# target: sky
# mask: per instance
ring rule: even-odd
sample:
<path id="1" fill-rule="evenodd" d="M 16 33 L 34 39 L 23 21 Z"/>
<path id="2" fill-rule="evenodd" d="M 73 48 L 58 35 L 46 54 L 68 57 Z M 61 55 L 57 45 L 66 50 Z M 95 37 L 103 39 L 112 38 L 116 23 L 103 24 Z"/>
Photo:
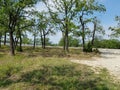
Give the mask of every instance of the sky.
<path id="1" fill-rule="evenodd" d="M 115 16 L 119 16 L 120 14 L 120 0 L 100 0 L 103 4 L 103 6 L 104 4 L 106 8 L 106 12 L 104 13 L 99 13 L 98 16 L 101 21 L 102 25 L 105 27 L 113 26 L 116 25 L 115 18 L 114 20 Z"/>
<path id="2" fill-rule="evenodd" d="M 106 32 L 105 36 L 103 37 L 106 38 L 111 38 L 109 36 L 111 33 L 111 31 L 107 29 L 110 27 L 113 27 L 117 25 L 117 22 L 115 20 L 115 16 L 120 16 L 120 0 L 97 0 L 104 5 L 106 9 L 106 12 L 104 13 L 99 13 L 97 16 L 101 22 L 101 24 L 104 28 Z"/>
<path id="3" fill-rule="evenodd" d="M 105 5 L 106 11 L 107 12 L 102 13 L 98 13 L 97 16 L 98 18 L 101 22 L 101 24 L 104 28 L 106 32 L 105 38 L 110 38 L 108 37 L 111 32 L 109 32 L 111 31 L 107 29 L 111 26 L 113 27 L 117 25 L 117 23 L 115 21 L 115 16 L 120 16 L 120 0 L 97 0 L 104 5 Z M 62 36 L 63 35 L 59 32 L 57 32 L 56 35 L 52 36 L 50 36 L 50 41 L 52 41 L 54 43 L 58 43 L 60 39 Z M 43 4 L 38 4 L 36 7 L 37 10 L 46 10 Z"/>

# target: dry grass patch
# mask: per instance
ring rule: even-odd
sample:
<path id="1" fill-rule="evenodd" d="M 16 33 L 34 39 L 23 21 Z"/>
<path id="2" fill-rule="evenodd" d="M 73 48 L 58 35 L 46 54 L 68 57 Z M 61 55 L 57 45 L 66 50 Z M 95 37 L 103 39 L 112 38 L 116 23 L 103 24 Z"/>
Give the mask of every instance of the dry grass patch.
<path id="1" fill-rule="evenodd" d="M 43 49 L 37 49 L 34 51 L 35 50 L 24 49 L 25 51 L 21 53 L 19 52 L 16 53 L 16 56 L 12 57 L 9 55 L 5 55 L 5 54 L 1 57 L 0 58 L 0 67 L 0 90 L 44 90 L 118 90 L 119 87 L 108 78 L 110 78 L 109 73 L 105 72 L 107 71 L 102 72 L 102 70 L 100 74 L 93 73 L 95 72 L 87 66 L 86 65 L 76 64 L 73 63 L 68 60 L 68 53 L 66 53 L 66 55 L 61 57 L 57 54 L 63 53 L 58 49 L 57 51 L 57 48 L 49 48 L 44 51 L 45 56 L 41 54 Z M 76 55 L 78 55 L 81 53 L 77 52 Z M 71 54 L 72 56 L 74 51 L 74 50 L 73 50 Z M 36 56 L 31 56 L 34 55 Z"/>

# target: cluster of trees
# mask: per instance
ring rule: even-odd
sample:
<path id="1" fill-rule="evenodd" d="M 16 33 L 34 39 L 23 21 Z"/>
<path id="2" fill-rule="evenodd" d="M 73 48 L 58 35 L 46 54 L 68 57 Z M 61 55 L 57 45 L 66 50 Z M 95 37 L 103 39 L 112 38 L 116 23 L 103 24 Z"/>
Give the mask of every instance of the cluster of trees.
<path id="1" fill-rule="evenodd" d="M 94 48 L 105 48 L 116 49 L 120 49 L 120 41 L 116 39 L 102 39 L 102 40 L 95 38 L 94 44 Z"/>
<path id="2" fill-rule="evenodd" d="M 117 21 L 117 26 L 113 27 L 109 27 L 109 28 L 112 32 L 112 35 L 110 36 L 119 37 L 120 35 L 120 16 L 116 16 L 115 19 L 116 23 Z"/>
<path id="3" fill-rule="evenodd" d="M 30 19 L 31 13 L 29 10 L 26 10 L 34 6 L 38 1 L 39 0 L 28 0 L 30 1 L 22 0 L 0 0 L 0 31 L 2 37 L 4 34 L 5 39 L 4 40 L 4 45 L 6 42 L 6 34 L 9 33 L 10 45 L 10 47 L 11 55 L 15 55 L 15 49 L 18 44 L 18 39 L 19 41 L 20 51 L 22 51 L 22 37 L 24 31 L 25 33 L 26 29 L 30 29 L 30 27 L 28 27 L 34 25 L 34 23 L 32 19 L 31 17 Z"/>
<path id="4" fill-rule="evenodd" d="M 80 40 L 79 39 L 72 36 L 70 36 L 68 37 L 69 41 L 69 47 L 79 47 L 80 45 Z M 64 44 L 64 38 L 61 38 L 58 44 L 59 46 L 63 46 Z"/>
<path id="5" fill-rule="evenodd" d="M 47 3 L 51 0 L 44 0 L 44 2 L 49 11 L 50 15 L 52 18 L 58 29 L 62 32 L 63 36 L 63 49 L 67 51 L 69 51 L 68 47 L 69 45 L 69 35 L 73 34 L 74 35 L 79 37 L 83 37 L 82 38 L 83 51 L 86 51 L 85 42 L 86 42 L 85 40 L 87 36 L 86 36 L 89 32 L 89 34 L 92 33 L 92 43 L 91 41 L 92 45 L 94 41 L 95 32 L 98 30 L 97 23 L 98 25 L 96 17 L 94 16 L 94 12 L 104 12 L 105 10 L 105 9 L 104 5 L 100 4 L 95 0 L 52 0 L 51 3 Z M 93 30 L 90 32 L 89 28 L 87 26 L 88 23 L 93 23 L 94 25 L 94 30 Z"/>
<path id="6" fill-rule="evenodd" d="M 85 39 L 89 38 L 89 42 L 87 46 L 91 45 L 91 51 L 94 44 L 95 38 L 97 31 L 98 33 L 100 32 L 104 33 L 104 31 L 101 25 L 100 26 L 100 22 L 95 15 L 95 12 L 103 12 L 106 10 L 104 5 L 100 4 L 97 0 L 0 0 L 0 44 L 1 42 L 1 38 L 4 37 L 4 45 L 6 45 L 6 37 L 9 37 L 11 55 L 15 55 L 15 51 L 16 47 L 19 47 L 19 51 L 22 51 L 22 43 L 24 43 L 24 38 L 29 38 L 29 37 L 28 33 L 33 35 L 33 48 L 35 48 L 36 42 L 38 42 L 37 36 L 38 37 L 39 37 L 43 49 L 45 49 L 46 43 L 49 42 L 49 38 L 46 36 L 50 35 L 54 35 L 57 30 L 61 31 L 63 36 L 59 44 L 60 45 L 62 45 L 64 50 L 68 52 L 69 50 L 69 46 L 79 46 L 80 39 L 75 39 L 77 38 L 81 38 L 82 43 L 83 51 L 86 51 L 86 45 L 88 41 Z M 41 3 L 45 5 L 47 10 L 45 11 L 38 11 L 34 8 L 37 3 Z M 89 24 L 93 24 L 93 30 L 89 29 Z M 115 32 L 119 30 L 111 26 L 111 30 L 115 29 Z M 118 16 L 115 20 L 120 21 L 119 17 Z M 76 37 L 76 38 L 72 38 L 72 37 Z"/>

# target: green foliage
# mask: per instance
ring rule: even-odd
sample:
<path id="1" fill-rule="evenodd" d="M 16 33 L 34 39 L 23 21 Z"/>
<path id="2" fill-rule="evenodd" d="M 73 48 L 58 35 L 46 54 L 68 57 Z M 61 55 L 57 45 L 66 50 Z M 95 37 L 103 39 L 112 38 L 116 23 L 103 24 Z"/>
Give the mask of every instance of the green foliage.
<path id="1" fill-rule="evenodd" d="M 120 41 L 115 39 L 105 40 L 98 40 L 96 39 L 94 43 L 94 47 L 97 48 L 107 48 L 116 49 L 120 49 Z"/>
<path id="2" fill-rule="evenodd" d="M 18 64 L 12 63 L 14 64 L 10 63 L 7 63 L 3 65 L 0 65 L 0 80 L 5 79 L 3 78 L 7 78 L 14 74 L 18 72 L 22 69 L 22 66 L 17 63 Z M 1 83 L 1 82 L 0 81 L 0 83 Z"/>
<path id="3" fill-rule="evenodd" d="M 32 40 L 26 37 L 24 37 L 23 40 L 23 44 L 32 44 Z"/>
<path id="4" fill-rule="evenodd" d="M 92 51 L 92 48 L 90 44 L 88 43 L 89 44 L 85 46 L 87 47 L 84 47 L 86 42 L 85 43 L 85 39 L 87 36 L 88 33 L 90 36 L 90 31 L 88 27 L 87 28 L 87 23 L 92 22 L 92 19 L 90 16 L 91 15 L 93 15 L 95 11 L 96 12 L 104 12 L 106 10 L 104 6 L 105 5 L 100 4 L 98 1 L 94 0 L 82 0 L 84 1 L 79 0 L 75 0 L 75 6 L 76 8 L 75 9 L 76 15 L 79 19 L 78 23 L 79 22 L 80 23 L 78 33 L 76 31 L 77 35 L 78 35 L 82 37 L 83 47 L 83 51 L 90 52 Z M 101 29 L 101 26 L 97 26 L 93 33 L 93 37 L 95 35 L 95 31 L 98 31 L 98 29 Z M 94 20 L 93 20 L 94 23 L 96 21 Z"/>
<path id="5" fill-rule="evenodd" d="M 71 36 L 68 37 L 69 41 L 69 46 L 72 47 L 78 47 L 79 45 L 79 39 L 75 38 Z M 60 40 L 58 45 L 61 46 L 65 45 L 64 44 L 63 38 L 60 39 L 62 40 Z"/>
<path id="6" fill-rule="evenodd" d="M 101 11 L 106 11 L 105 6 L 101 4 L 97 3 L 99 2 L 95 0 L 89 0 L 85 1 L 87 0 L 83 1 L 79 0 L 75 0 L 75 6 L 77 7 L 76 10 L 77 11 L 79 11 L 77 12 L 84 10 L 82 11 L 87 11 L 87 14 L 93 14 L 94 11 L 103 12 Z"/>
<path id="7" fill-rule="evenodd" d="M 93 47 L 91 43 L 92 42 L 88 42 L 85 46 L 84 51 L 87 52 L 92 52 L 92 47 Z"/>
<path id="8" fill-rule="evenodd" d="M 111 36 L 114 37 L 119 37 L 120 35 L 120 16 L 116 16 L 115 19 L 116 23 L 117 21 L 117 26 L 113 27 L 109 27 L 109 28 L 112 32 Z"/>
<path id="9" fill-rule="evenodd" d="M 44 39 L 46 40 L 46 45 L 51 46 L 52 44 L 52 43 L 49 38 Z"/>
<path id="10" fill-rule="evenodd" d="M 16 49 L 18 52 L 22 52 L 23 50 L 19 47 L 21 46 L 17 46 Z"/>
<path id="11" fill-rule="evenodd" d="M 0 26 L 2 25 L 3 28 L 4 26 L 6 30 L 9 30 L 9 34 L 11 39 L 10 40 L 11 43 L 10 44 L 11 55 L 13 55 L 14 57 L 15 54 L 13 46 L 14 48 L 14 41 L 13 39 L 14 35 L 17 31 L 16 27 L 17 28 L 19 26 L 19 34 L 18 34 L 15 36 L 18 37 L 17 35 L 19 35 L 20 38 L 21 36 L 21 28 L 20 26 L 23 26 L 23 23 L 20 22 L 23 22 L 26 18 L 28 19 L 29 14 L 30 16 L 30 11 L 27 9 L 32 7 L 40 0 L 28 0 L 30 1 L 22 0 L 0 0 L 0 14 L 1 12 L 0 17 Z M 22 28 L 23 30 L 23 27 Z"/>

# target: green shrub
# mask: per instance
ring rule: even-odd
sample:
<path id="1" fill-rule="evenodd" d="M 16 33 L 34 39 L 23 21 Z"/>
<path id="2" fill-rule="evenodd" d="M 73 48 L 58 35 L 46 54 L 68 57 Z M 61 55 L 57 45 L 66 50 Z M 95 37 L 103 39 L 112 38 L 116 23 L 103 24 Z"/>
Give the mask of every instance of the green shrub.
<path id="1" fill-rule="evenodd" d="M 92 52 L 92 46 L 91 42 L 88 42 L 85 46 L 85 47 L 84 51 L 87 52 Z"/>
<path id="2" fill-rule="evenodd" d="M 16 49 L 18 52 L 22 52 L 23 51 L 21 47 L 20 49 L 20 46 L 17 46 Z"/>
<path id="3" fill-rule="evenodd" d="M 16 63 L 16 65 L 12 64 L 8 64 L 4 66 L 0 66 L 0 79 L 6 78 L 9 77 L 15 73 L 19 72 L 22 68 L 22 66 L 21 65 L 17 65 Z"/>
<path id="4" fill-rule="evenodd" d="M 101 52 L 97 49 L 99 48 L 96 48 L 92 50 L 94 51 L 92 52 L 99 53 Z"/>
<path id="5" fill-rule="evenodd" d="M 105 48 L 116 49 L 120 49 L 120 41 L 115 39 L 111 39 L 107 40 L 106 39 L 100 40 L 95 39 L 94 46 L 96 48 Z"/>

